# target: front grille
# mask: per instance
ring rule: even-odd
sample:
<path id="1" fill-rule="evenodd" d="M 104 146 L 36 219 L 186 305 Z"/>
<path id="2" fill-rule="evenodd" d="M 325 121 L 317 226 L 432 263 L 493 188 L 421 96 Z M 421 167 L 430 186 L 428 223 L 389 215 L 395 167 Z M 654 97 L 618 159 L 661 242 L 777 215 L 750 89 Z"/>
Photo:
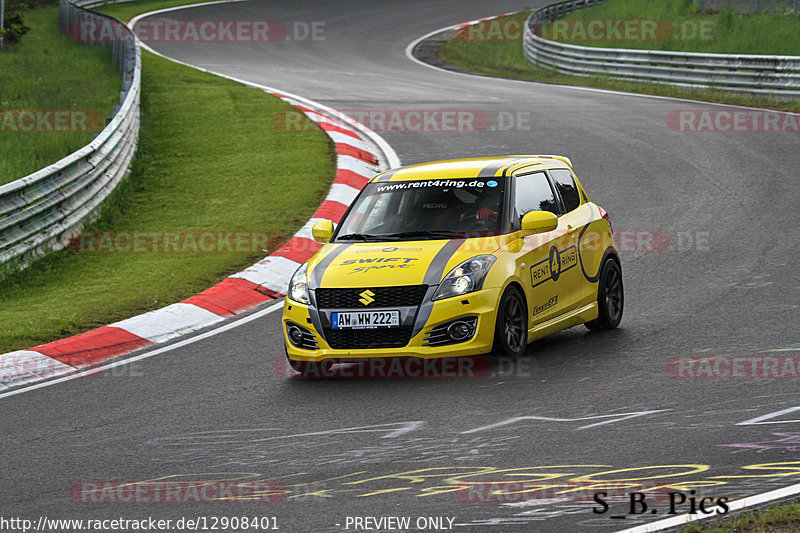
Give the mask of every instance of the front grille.
<path id="1" fill-rule="evenodd" d="M 374 302 L 369 304 L 368 308 L 393 307 L 418 307 L 422 302 L 428 287 L 424 285 L 410 285 L 408 286 L 382 287 L 372 288 L 367 287 L 359 288 L 319 288 L 315 290 L 316 301 L 318 309 L 343 309 L 362 308 L 366 307 L 359 300 L 363 297 L 359 294 L 368 289 L 373 293 Z"/>
<path id="2" fill-rule="evenodd" d="M 362 329 L 340 329 L 324 328 L 325 338 L 332 349 L 372 349 L 405 347 L 410 340 L 413 327 L 407 326 L 396 328 Z"/>

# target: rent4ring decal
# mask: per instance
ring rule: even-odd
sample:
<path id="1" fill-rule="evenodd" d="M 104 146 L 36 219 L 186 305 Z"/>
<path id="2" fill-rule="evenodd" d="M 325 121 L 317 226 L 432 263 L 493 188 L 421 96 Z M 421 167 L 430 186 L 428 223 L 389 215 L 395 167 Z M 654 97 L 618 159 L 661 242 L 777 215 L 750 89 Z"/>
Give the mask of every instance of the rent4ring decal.
<path id="1" fill-rule="evenodd" d="M 557 281 L 562 273 L 576 266 L 578 258 L 576 245 L 573 245 L 560 252 L 555 246 L 550 249 L 549 258 L 542 261 L 531 266 L 531 281 L 533 288 L 549 280 Z"/>

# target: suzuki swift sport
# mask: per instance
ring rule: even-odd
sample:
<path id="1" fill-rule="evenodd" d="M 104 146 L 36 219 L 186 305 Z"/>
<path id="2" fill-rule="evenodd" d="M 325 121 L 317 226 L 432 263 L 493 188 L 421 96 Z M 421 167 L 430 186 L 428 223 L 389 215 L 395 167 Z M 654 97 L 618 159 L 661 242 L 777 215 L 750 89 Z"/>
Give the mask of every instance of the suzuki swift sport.
<path id="1" fill-rule="evenodd" d="M 330 220 L 319 221 L 311 230 L 315 239 L 325 245 L 293 274 L 284 304 L 282 321 L 287 357 L 292 368 L 303 374 L 315 373 L 334 364 L 383 357 L 441 358 L 491 353 L 518 355 L 524 353 L 529 341 L 583 323 L 591 330 L 614 329 L 621 321 L 624 300 L 620 258 L 615 250 L 610 219 L 605 210 L 592 202 L 565 156 L 510 156 L 499 158 L 474 158 L 412 165 L 376 175 L 357 196 L 336 228 Z"/>

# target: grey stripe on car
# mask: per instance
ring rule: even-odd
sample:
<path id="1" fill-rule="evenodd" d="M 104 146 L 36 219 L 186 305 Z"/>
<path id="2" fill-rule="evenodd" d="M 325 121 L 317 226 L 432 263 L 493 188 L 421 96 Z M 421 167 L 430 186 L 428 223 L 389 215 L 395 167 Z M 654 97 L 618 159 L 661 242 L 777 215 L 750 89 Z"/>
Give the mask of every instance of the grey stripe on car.
<path id="1" fill-rule="evenodd" d="M 424 327 L 432 311 L 433 305 L 432 298 L 441 280 L 448 262 L 465 241 L 465 239 L 455 239 L 447 242 L 437 253 L 431 262 L 425 274 L 423 283 L 429 287 L 418 313 L 411 336 L 412 338 L 418 334 Z"/>

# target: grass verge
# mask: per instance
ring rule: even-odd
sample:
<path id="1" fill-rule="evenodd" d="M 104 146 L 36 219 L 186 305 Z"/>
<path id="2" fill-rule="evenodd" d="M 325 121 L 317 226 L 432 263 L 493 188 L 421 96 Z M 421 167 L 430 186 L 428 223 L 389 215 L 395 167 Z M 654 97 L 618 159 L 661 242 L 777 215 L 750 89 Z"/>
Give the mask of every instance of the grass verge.
<path id="1" fill-rule="evenodd" d="M 599 5 L 576 11 L 563 19 L 556 34 L 553 25 L 545 26 L 543 37 L 581 46 L 591 46 L 709 53 L 787 55 L 797 55 L 800 50 L 800 15 L 771 13 L 751 14 L 738 13 L 729 3 L 718 13 L 704 13 L 699 11 L 699 3 L 691 0 L 661 0 L 657 2 L 636 0 L 609 0 Z M 592 31 L 588 23 L 593 20 L 631 22 L 629 32 L 622 23 L 613 30 L 604 24 L 603 29 Z"/>
<path id="2" fill-rule="evenodd" d="M 107 4 L 94 8 L 95 11 L 112 16 L 122 21 L 127 22 L 135 16 L 139 14 L 167 8 L 193 4 L 204 1 L 205 0 L 136 0 L 115 4 Z"/>
<path id="3" fill-rule="evenodd" d="M 711 522 L 706 521 L 689 524 L 678 529 L 679 533 L 734 533 L 738 532 L 761 533 L 795 533 L 800 530 L 800 503 L 773 505 L 761 511 L 744 513 Z"/>
<path id="4" fill-rule="evenodd" d="M 59 31 L 57 23 L 57 6 L 30 10 L 26 15 L 26 23 L 32 28 L 19 43 L 6 47 L 0 54 L 0 156 L 0 185 L 27 175 L 55 162 L 89 143 L 94 134 L 104 127 L 104 119 L 112 117 L 114 105 L 119 103 L 121 76 L 109 53 L 104 48 L 91 48 L 71 40 Z M 53 113 L 38 125 L 30 120 L 30 114 L 23 117 L 13 113 L 21 111 L 68 111 L 91 112 L 89 121 L 75 121 L 76 131 L 21 131 L 27 128 L 57 127 Z M 73 129 L 69 119 L 66 130 Z M 90 131 L 81 131 L 83 125 Z"/>
<path id="5" fill-rule="evenodd" d="M 472 29 L 473 35 L 488 36 L 483 39 L 471 37 L 467 28 L 444 44 L 440 51 L 440 56 L 449 63 L 462 68 L 494 76 L 555 84 L 591 87 L 633 93 L 663 96 L 796 112 L 800 111 L 800 101 L 732 93 L 716 90 L 691 89 L 656 84 L 621 81 L 605 76 L 584 77 L 564 75 L 531 64 L 525 57 L 522 50 L 522 26 L 531 12 L 524 12 L 480 23 L 480 27 Z M 508 35 L 508 38 L 490 39 L 490 35 Z M 503 31 L 503 28 L 512 28 L 516 31 Z"/>
<path id="6" fill-rule="evenodd" d="M 121 253 L 130 240 L 113 241 L 117 236 L 151 232 L 162 237 L 174 235 L 185 245 L 185 232 L 239 233 L 265 241 L 271 249 L 294 233 L 313 213 L 326 194 L 336 169 L 330 139 L 319 129 L 289 134 L 275 129 L 273 117 L 295 108 L 264 92 L 186 67 L 145 52 L 143 56 L 142 125 L 138 150 L 131 174 L 105 203 L 103 216 L 84 232 L 111 236 L 110 247 L 94 246 L 99 254 L 70 249 L 53 254 L 0 283 L 0 352 L 29 347 L 83 331 L 185 299 L 264 256 L 257 250 L 224 251 L 220 253 L 191 253 L 196 248 L 180 246 L 185 251 Z"/>

